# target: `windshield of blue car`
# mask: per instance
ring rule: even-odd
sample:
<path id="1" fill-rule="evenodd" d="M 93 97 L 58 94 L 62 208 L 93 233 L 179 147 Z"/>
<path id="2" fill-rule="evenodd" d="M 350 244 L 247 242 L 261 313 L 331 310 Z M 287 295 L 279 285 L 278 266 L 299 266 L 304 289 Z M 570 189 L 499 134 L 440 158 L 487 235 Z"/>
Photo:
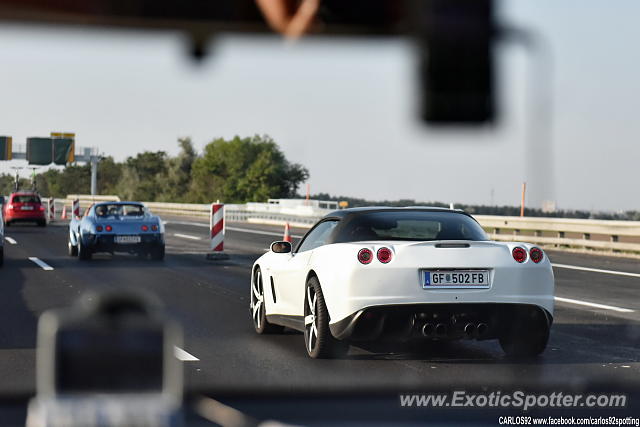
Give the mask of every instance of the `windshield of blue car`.
<path id="1" fill-rule="evenodd" d="M 96 216 L 100 217 L 115 216 L 144 216 L 145 212 L 143 205 L 133 204 L 102 204 L 95 207 Z"/>
<path id="2" fill-rule="evenodd" d="M 388 212 L 375 212 L 360 214 L 347 223 L 336 240 L 340 242 L 380 240 L 434 241 L 439 240 L 462 240 L 479 241 L 488 240 L 487 235 L 477 222 L 465 214 L 448 212 L 436 212 L 424 211 L 404 212 L 390 211 Z"/>

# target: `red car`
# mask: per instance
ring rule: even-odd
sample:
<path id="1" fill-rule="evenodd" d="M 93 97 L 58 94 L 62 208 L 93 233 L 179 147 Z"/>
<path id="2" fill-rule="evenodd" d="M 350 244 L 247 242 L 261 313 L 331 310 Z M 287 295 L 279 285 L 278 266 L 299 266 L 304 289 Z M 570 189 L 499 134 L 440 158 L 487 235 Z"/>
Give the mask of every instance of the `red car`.
<path id="1" fill-rule="evenodd" d="M 46 211 L 38 194 L 34 192 L 23 192 L 12 193 L 4 205 L 3 217 L 6 226 L 10 226 L 13 222 L 35 222 L 42 227 L 46 226 Z"/>

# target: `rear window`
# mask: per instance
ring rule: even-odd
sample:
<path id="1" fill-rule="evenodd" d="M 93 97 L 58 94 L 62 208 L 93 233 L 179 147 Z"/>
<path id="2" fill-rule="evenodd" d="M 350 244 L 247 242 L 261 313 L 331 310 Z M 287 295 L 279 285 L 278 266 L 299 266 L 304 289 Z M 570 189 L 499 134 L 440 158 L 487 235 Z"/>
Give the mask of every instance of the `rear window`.
<path id="1" fill-rule="evenodd" d="M 138 204 L 102 204 L 96 206 L 95 210 L 95 214 L 99 217 L 116 216 L 144 216 L 145 212 L 144 207 Z"/>
<path id="2" fill-rule="evenodd" d="M 348 222 L 337 238 L 337 242 L 345 242 L 375 240 L 398 240 L 421 241 L 448 240 L 466 240 L 477 241 L 488 240 L 487 236 L 484 231 L 476 221 L 464 214 L 452 212 L 438 212 L 420 211 L 406 212 L 391 211 L 387 212 L 375 212 L 358 215 Z"/>
<path id="3" fill-rule="evenodd" d="M 14 195 L 12 199 L 13 203 L 41 203 L 40 198 L 36 195 Z"/>

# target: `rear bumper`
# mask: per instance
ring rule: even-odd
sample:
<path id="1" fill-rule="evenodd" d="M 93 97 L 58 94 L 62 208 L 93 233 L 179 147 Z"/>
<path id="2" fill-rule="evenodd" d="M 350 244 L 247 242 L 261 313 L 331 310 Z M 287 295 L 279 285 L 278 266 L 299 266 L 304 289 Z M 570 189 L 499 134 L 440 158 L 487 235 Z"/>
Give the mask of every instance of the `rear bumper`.
<path id="1" fill-rule="evenodd" d="M 4 217 L 4 222 L 35 221 L 39 221 L 46 220 L 46 216 L 44 212 L 36 211 L 17 211 L 8 213 Z"/>
<path id="2" fill-rule="evenodd" d="M 424 327 L 429 324 L 431 338 L 446 339 L 474 338 L 479 339 L 494 339 L 508 333 L 514 325 L 524 322 L 549 328 L 553 320 L 551 313 L 538 306 L 527 304 L 474 303 L 468 304 L 450 303 L 448 304 L 417 304 L 374 306 L 363 309 L 339 321 L 329 325 L 332 335 L 338 339 L 347 339 L 355 341 L 368 341 L 382 338 L 407 339 L 414 337 L 425 337 Z M 441 324 L 442 333 L 437 333 L 435 328 Z M 484 325 L 481 334 L 478 327 Z M 469 325 L 473 325 L 468 330 L 464 329 Z"/>
<path id="3" fill-rule="evenodd" d="M 461 288 L 455 289 L 433 288 L 423 288 L 421 281 L 421 269 L 414 267 L 372 266 L 375 268 L 355 268 L 345 274 L 335 274 L 327 269 L 319 278 L 321 283 L 331 284 L 322 287 L 332 324 L 367 308 L 378 306 L 394 306 L 418 304 L 524 304 L 536 306 L 553 315 L 555 290 L 553 273 L 550 264 L 540 265 L 530 263 L 525 265 L 503 265 L 490 268 L 491 284 L 489 288 Z"/>
<path id="4" fill-rule="evenodd" d="M 164 235 L 160 233 L 150 233 L 146 234 L 140 234 L 141 242 L 133 244 L 119 244 L 114 242 L 115 235 L 102 235 L 90 234 L 83 236 L 84 238 L 83 243 L 94 252 L 126 252 L 133 253 L 147 251 L 157 247 L 164 245 Z"/>

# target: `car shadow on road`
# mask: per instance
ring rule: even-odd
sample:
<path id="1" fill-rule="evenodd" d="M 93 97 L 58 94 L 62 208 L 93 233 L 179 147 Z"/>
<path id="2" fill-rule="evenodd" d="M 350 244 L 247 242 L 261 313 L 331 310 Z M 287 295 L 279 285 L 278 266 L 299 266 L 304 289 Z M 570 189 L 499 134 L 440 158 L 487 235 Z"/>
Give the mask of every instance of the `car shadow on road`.
<path id="1" fill-rule="evenodd" d="M 362 343 L 354 343 L 354 347 L 367 351 L 363 353 L 352 350 L 348 358 L 355 360 L 410 360 L 430 362 L 444 362 L 454 364 L 497 364 L 507 363 L 546 364 L 575 364 L 586 363 L 609 364 L 624 364 L 640 362 L 640 353 L 637 349 L 637 344 L 640 340 L 640 323 L 635 322 L 620 324 L 567 324 L 561 323 L 553 326 L 548 346 L 544 353 L 538 357 L 526 359 L 515 359 L 506 357 L 501 350 L 497 340 L 477 341 L 432 341 L 416 340 L 398 343 L 384 342 Z"/>

